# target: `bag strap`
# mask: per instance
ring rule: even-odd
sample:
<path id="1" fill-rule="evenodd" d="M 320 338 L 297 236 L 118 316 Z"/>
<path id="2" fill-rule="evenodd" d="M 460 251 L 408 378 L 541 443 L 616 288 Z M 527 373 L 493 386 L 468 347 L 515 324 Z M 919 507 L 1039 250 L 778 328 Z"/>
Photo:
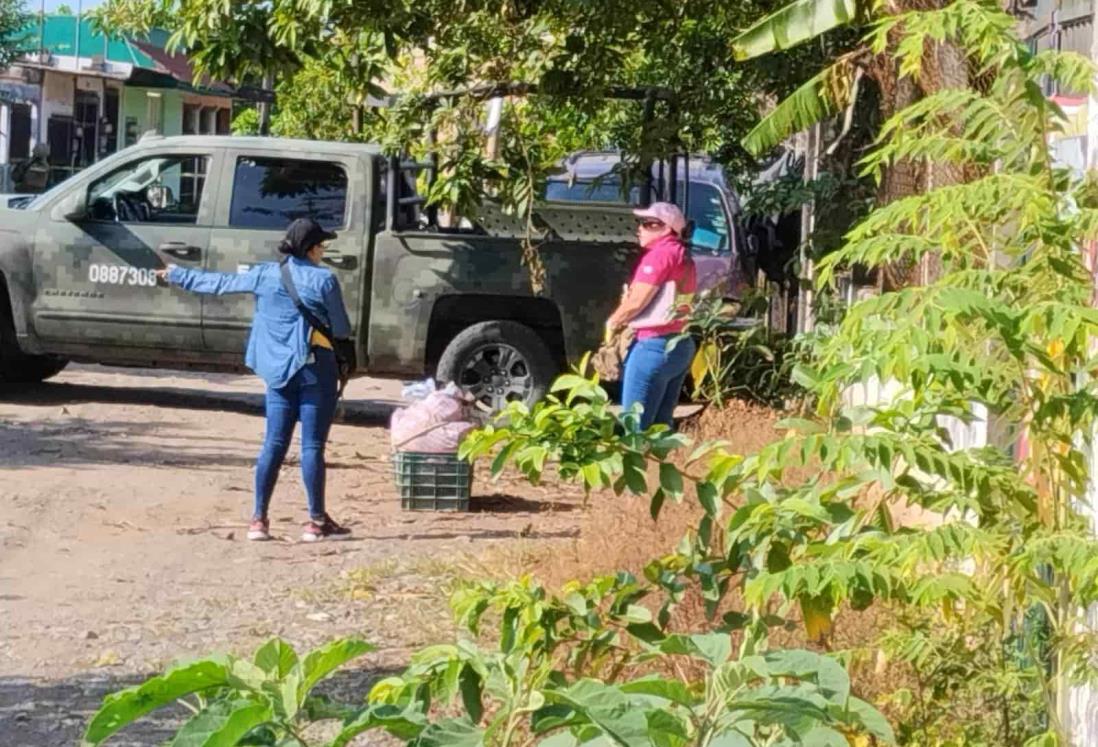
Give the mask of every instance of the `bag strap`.
<path id="1" fill-rule="evenodd" d="M 282 284 L 293 302 L 308 324 L 327 338 L 332 347 L 334 353 L 336 350 L 336 341 L 329 326 L 323 323 L 305 306 L 300 297 L 293 279 L 287 257 L 280 262 L 280 269 Z M 338 389 L 336 395 L 337 400 L 341 398 L 347 382 L 343 375 L 341 370 Z M 335 353 L 339 360 L 339 354 Z"/>
<path id="2" fill-rule="evenodd" d="M 334 347 L 335 342 L 330 328 L 319 320 L 303 303 L 299 295 L 291 273 L 287 257 L 280 262 L 281 281 L 284 288 L 297 308 L 309 325 L 326 337 Z"/>

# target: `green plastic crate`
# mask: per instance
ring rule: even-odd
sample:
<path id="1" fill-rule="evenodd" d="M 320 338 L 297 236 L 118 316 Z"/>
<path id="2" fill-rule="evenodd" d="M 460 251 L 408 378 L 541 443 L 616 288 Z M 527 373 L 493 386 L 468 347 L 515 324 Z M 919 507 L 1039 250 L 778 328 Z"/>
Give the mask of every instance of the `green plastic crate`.
<path id="1" fill-rule="evenodd" d="M 393 466 L 395 482 L 401 497 L 402 510 L 469 511 L 472 480 L 472 467 L 468 462 L 458 459 L 455 455 L 399 451 L 394 454 Z"/>

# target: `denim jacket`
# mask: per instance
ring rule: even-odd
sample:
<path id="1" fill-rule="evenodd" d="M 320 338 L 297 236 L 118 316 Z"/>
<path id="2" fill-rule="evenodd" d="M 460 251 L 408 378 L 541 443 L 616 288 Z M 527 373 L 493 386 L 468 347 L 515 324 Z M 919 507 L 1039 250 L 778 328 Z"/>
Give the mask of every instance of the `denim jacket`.
<path id="1" fill-rule="evenodd" d="M 282 389 L 306 363 L 309 355 L 311 329 L 282 286 L 279 263 L 256 264 L 244 273 L 221 273 L 173 267 L 167 277 L 169 282 L 191 292 L 218 295 L 234 293 L 253 293 L 256 298 L 256 307 L 246 351 L 245 364 L 271 387 Z M 288 258 L 295 286 L 302 301 L 317 318 L 328 325 L 336 338 L 351 337 L 351 327 L 344 305 L 338 280 L 329 269 L 318 266 L 307 260 Z"/>

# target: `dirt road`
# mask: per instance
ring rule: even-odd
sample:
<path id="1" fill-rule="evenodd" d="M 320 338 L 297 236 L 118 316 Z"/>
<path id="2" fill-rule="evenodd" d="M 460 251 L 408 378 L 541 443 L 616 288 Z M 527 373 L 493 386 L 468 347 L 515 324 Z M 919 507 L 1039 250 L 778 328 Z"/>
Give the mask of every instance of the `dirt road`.
<path id="1" fill-rule="evenodd" d="M 243 540 L 252 502 L 252 464 L 263 430 L 261 385 L 255 377 L 196 375 L 74 366 L 44 386 L 0 392 L 0 723 L 0 744 L 7 747 L 74 744 L 101 696 L 179 658 L 219 650 L 245 652 L 273 634 L 308 647 L 340 635 L 359 634 L 380 647 L 357 671 L 330 685 L 364 692 L 364 681 L 401 665 L 410 649 L 446 632 L 445 584 L 453 568 L 495 544 L 539 545 L 575 541 L 581 496 L 555 486 L 552 493 L 516 482 L 477 483 L 474 514 L 403 513 L 390 477 L 385 424 L 399 394 L 399 384 L 366 379 L 352 382 L 328 448 L 330 513 L 354 529 L 352 541 L 306 544 L 297 541 L 306 513 L 294 446 L 275 492 L 271 514 L 275 543 L 250 543 Z M 156 744 L 164 739 L 169 724 L 152 723 L 117 744 Z"/>

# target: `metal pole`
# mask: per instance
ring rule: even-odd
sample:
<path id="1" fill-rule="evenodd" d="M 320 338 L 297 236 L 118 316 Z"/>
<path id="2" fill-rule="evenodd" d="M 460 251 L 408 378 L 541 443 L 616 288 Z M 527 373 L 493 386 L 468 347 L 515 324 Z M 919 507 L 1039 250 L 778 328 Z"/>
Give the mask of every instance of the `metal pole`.
<path id="1" fill-rule="evenodd" d="M 428 156 L 429 167 L 427 171 L 427 186 L 429 194 L 438 178 L 439 162 L 439 156 L 437 146 L 437 130 L 433 127 L 428 130 L 427 137 L 429 151 Z M 438 217 L 438 208 L 437 204 L 432 204 L 427 207 L 427 215 L 430 226 L 437 228 L 439 224 Z M 451 217 L 447 223 L 453 222 Z"/>
<path id="2" fill-rule="evenodd" d="M 126 93 L 128 86 L 122 85 L 119 89 L 117 119 L 114 135 L 115 141 L 115 151 L 122 150 L 127 144 L 125 140 L 126 100 Z"/>
<path id="3" fill-rule="evenodd" d="M 485 130 L 487 135 L 486 154 L 490 160 L 498 157 L 499 151 L 499 138 L 504 102 L 504 97 L 496 97 L 489 100 L 487 108 L 487 114 Z"/>
<path id="4" fill-rule="evenodd" d="M 683 197 L 682 212 L 689 221 L 690 182 L 690 156 L 687 149 L 683 154 L 684 162 Z"/>
<path id="5" fill-rule="evenodd" d="M 678 173 L 678 153 L 673 153 L 670 157 L 669 182 L 669 189 L 668 194 L 663 199 L 673 203 L 677 201 Z"/>
<path id="6" fill-rule="evenodd" d="M 0 101 L 0 193 L 7 193 L 12 188 L 9 183 L 10 170 L 8 166 L 10 159 L 10 148 L 11 104 Z"/>
<path id="7" fill-rule="evenodd" d="M 814 329 L 814 267 L 812 259 L 811 239 L 815 226 L 815 218 L 814 201 L 809 201 L 802 207 L 802 225 L 799 255 L 801 271 L 798 275 L 797 333 L 810 332 Z M 819 162 L 821 130 L 821 124 L 817 123 L 805 133 L 807 144 L 805 151 L 804 182 L 808 183 L 817 179 Z"/>
<path id="8" fill-rule="evenodd" d="M 386 231 L 390 232 L 395 231 L 398 206 L 397 201 L 397 179 L 400 166 L 400 160 L 399 156 L 390 156 L 388 160 L 388 166 L 386 176 L 386 191 L 387 195 L 386 220 Z"/>
<path id="9" fill-rule="evenodd" d="M 41 62 L 42 53 L 45 51 L 44 34 L 46 11 L 46 4 L 45 0 L 43 0 L 40 7 L 39 26 L 39 62 Z"/>
<path id="10" fill-rule="evenodd" d="M 646 207 L 652 202 L 652 176 L 651 171 L 652 163 L 649 161 L 643 161 L 640 165 L 643 170 L 643 179 L 640 188 L 640 205 Z M 650 90 L 646 92 L 644 100 L 642 116 L 643 128 L 646 132 L 654 115 L 655 99 L 654 91 Z"/>
<path id="11" fill-rule="evenodd" d="M 1098 744 L 1098 686 L 1087 683 L 1072 688 L 1068 702 L 1065 726 L 1078 745 Z M 1080 502 L 1080 513 L 1087 517 L 1093 535 L 1098 538 L 1098 447 L 1091 446 L 1090 451 L 1089 472 L 1084 500 Z M 1092 92 L 1088 99 L 1087 150 L 1085 166 L 1089 170 L 1098 166 L 1098 95 Z M 1098 60 L 1098 25 L 1092 24 L 1092 37 L 1090 55 L 1091 60 Z M 1087 620 L 1091 629 L 1098 629 L 1098 605 L 1092 605 L 1087 611 Z M 1092 18 L 1098 17 L 1098 0 L 1092 0 Z M 1093 276 L 1098 276 L 1092 268 Z"/>
<path id="12" fill-rule="evenodd" d="M 678 199 L 678 177 L 679 171 L 677 146 L 681 144 L 681 140 L 677 131 L 676 133 L 670 158 L 670 164 L 669 185 L 668 194 L 663 196 L 663 200 L 676 204 Z M 677 100 L 669 102 L 669 116 L 674 121 L 678 122 L 678 109 Z"/>
<path id="13" fill-rule="evenodd" d="M 269 136 L 270 132 L 270 122 L 272 114 L 272 105 L 268 99 L 268 94 L 273 93 L 274 87 L 274 76 L 273 72 L 268 71 L 263 74 L 261 83 L 264 93 L 263 100 L 259 102 L 258 108 L 259 114 L 259 134 L 262 136 Z"/>
<path id="14" fill-rule="evenodd" d="M 82 12 L 82 0 L 79 0 L 76 18 L 76 27 L 74 48 L 75 64 L 75 68 L 78 72 L 80 68 L 81 26 Z"/>

